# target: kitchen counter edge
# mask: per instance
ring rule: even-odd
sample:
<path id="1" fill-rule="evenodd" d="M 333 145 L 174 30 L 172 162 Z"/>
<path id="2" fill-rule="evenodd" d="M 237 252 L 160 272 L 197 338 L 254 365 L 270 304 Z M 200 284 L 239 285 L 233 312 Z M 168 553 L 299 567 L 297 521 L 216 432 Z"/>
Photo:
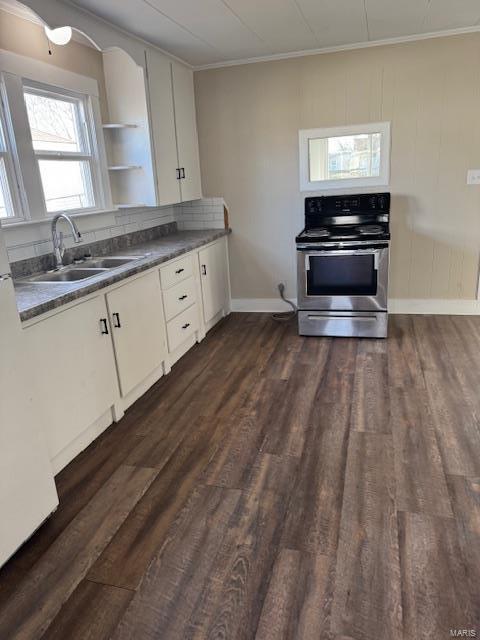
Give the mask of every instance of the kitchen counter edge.
<path id="1" fill-rule="evenodd" d="M 18 308 L 21 321 L 25 322 L 53 310 L 131 277 L 137 274 L 172 260 L 184 254 L 195 250 L 231 233 L 231 229 L 211 229 L 203 230 L 179 231 L 153 241 L 132 246 L 127 250 L 120 251 L 117 255 L 129 255 L 146 252 L 151 254 L 139 260 L 97 276 L 83 283 L 81 281 L 74 284 L 35 284 L 29 283 L 25 280 L 18 280 L 14 282 Z"/>

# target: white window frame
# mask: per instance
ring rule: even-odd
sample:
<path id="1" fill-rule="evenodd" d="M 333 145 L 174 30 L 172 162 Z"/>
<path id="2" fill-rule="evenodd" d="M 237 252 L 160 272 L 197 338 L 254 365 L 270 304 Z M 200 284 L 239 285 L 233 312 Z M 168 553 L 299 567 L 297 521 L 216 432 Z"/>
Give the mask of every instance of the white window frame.
<path id="1" fill-rule="evenodd" d="M 324 128 L 299 130 L 299 151 L 300 191 L 321 191 L 378 186 L 388 186 L 390 178 L 390 151 L 391 141 L 390 122 L 378 122 L 373 123 Z M 309 141 L 313 139 L 345 136 L 363 134 L 374 134 L 381 133 L 380 150 L 380 161 L 379 176 L 312 181 L 310 180 Z"/>
<path id="2" fill-rule="evenodd" d="M 0 218 L 3 226 L 10 223 L 23 221 L 25 217 L 24 208 L 21 197 L 19 180 L 15 160 L 14 140 L 11 139 L 10 133 L 11 129 L 7 120 L 7 115 L 4 106 L 5 102 L 4 87 L 0 82 L 0 136 L 3 140 L 5 147 L 4 149 L 0 148 L 0 158 L 4 161 L 6 182 L 3 186 L 7 190 L 2 189 L 3 196 L 7 201 L 7 208 L 10 207 L 13 214 L 5 217 Z"/>
<path id="3" fill-rule="evenodd" d="M 24 88 L 82 101 L 88 134 L 87 142 L 90 156 L 92 184 L 94 192 L 95 206 L 64 211 L 70 215 L 84 215 L 113 209 L 101 119 L 98 84 L 95 79 L 77 74 L 31 58 L 0 49 L 0 73 L 4 96 L 7 126 L 6 138 L 12 141 L 14 148 L 13 161 L 16 169 L 18 189 L 19 211 L 23 215 L 1 219 L 4 225 L 17 222 L 37 222 L 50 219 L 63 211 L 47 212 L 38 162 L 39 156 L 52 158 L 57 152 L 50 153 L 41 151 L 34 152 L 24 95 Z M 68 152 L 63 152 L 57 159 L 62 159 Z"/>
<path id="4" fill-rule="evenodd" d="M 104 208 L 103 194 L 101 188 L 101 179 L 98 160 L 93 151 L 93 144 L 95 136 L 95 126 L 89 102 L 88 96 L 63 89 L 59 89 L 50 85 L 45 85 L 37 82 L 23 81 L 23 92 L 66 101 L 78 105 L 78 117 L 83 120 L 79 127 L 79 141 L 83 150 L 76 152 L 62 151 L 34 150 L 34 154 L 37 161 L 37 168 L 41 160 L 85 161 L 89 163 L 91 182 L 88 186 L 90 199 L 94 204 L 89 207 L 72 208 L 65 210 L 69 215 L 96 211 Z M 47 212 L 45 194 L 43 194 L 45 206 L 46 216 L 53 216 L 63 211 L 62 209 Z"/>

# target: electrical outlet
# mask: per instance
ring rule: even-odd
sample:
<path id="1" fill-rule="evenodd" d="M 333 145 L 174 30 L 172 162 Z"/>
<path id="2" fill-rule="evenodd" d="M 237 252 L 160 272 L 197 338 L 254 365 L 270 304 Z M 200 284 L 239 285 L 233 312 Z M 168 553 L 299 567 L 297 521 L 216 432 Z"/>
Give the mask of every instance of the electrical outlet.
<path id="1" fill-rule="evenodd" d="M 467 171 L 467 185 L 480 185 L 480 169 L 471 169 Z"/>

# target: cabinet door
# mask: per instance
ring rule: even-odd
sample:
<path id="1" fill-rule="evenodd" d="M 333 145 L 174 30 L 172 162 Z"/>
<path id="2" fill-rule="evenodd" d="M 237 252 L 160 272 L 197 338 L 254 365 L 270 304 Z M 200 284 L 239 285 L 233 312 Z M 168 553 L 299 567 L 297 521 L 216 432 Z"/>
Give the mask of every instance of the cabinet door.
<path id="1" fill-rule="evenodd" d="M 204 320 L 207 324 L 224 308 L 226 300 L 226 260 L 224 242 L 220 241 L 206 248 L 199 251 L 199 262 L 202 291 Z"/>
<path id="2" fill-rule="evenodd" d="M 165 358 L 166 352 L 165 327 L 162 304 L 159 276 L 158 272 L 152 272 L 130 282 L 107 294 L 107 300 L 111 323 L 119 378 L 122 396 L 126 396 L 131 391 L 159 366 Z"/>
<path id="3" fill-rule="evenodd" d="M 193 77 L 193 71 L 175 61 L 172 65 L 172 73 L 178 155 L 179 166 L 184 173 L 180 182 L 182 202 L 202 198 L 201 183 L 195 104 Z"/>
<path id="4" fill-rule="evenodd" d="M 108 329 L 108 317 L 104 296 L 99 296 L 44 320 L 25 330 L 31 355 L 35 362 L 44 364 L 39 366 L 34 385 L 41 407 L 39 411 L 45 419 L 46 435 L 50 456 L 52 460 L 112 406 L 118 397 L 118 390 L 113 349 Z"/>
<path id="5" fill-rule="evenodd" d="M 146 52 L 146 61 L 147 67 L 151 125 L 158 186 L 158 205 L 166 205 L 181 202 L 180 183 L 177 171 L 179 166 L 175 128 L 175 123 L 171 68 L 171 62 L 160 53 L 149 48 Z"/>
<path id="6" fill-rule="evenodd" d="M 0 463 L 1 475 L 0 486 L 1 524 L 0 547 L 0 567 L 13 553 L 38 527 L 55 508 L 58 503 L 50 460 L 47 449 L 44 432 L 45 425 L 41 411 L 34 401 L 32 381 L 38 367 L 44 376 L 43 363 L 33 360 L 21 328 L 15 301 L 15 294 L 12 279 L 0 280 Z M 2 239 L 0 230 L 0 275 L 8 270 L 8 261 L 2 265 Z"/>

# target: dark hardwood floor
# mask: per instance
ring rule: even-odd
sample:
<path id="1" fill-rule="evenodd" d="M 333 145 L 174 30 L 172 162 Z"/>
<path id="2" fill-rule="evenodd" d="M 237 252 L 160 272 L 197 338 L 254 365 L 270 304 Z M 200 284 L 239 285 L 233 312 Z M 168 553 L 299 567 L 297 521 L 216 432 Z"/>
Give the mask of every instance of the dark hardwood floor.
<path id="1" fill-rule="evenodd" d="M 474 629 L 480 635 L 480 317 L 391 316 L 388 341 L 297 337 L 295 323 L 276 323 L 264 314 L 231 314 L 131 408 L 123 420 L 109 429 L 57 477 L 61 507 L 0 572 L 0 639 L 117 640 L 289 640 L 404 640 L 452 638 L 450 630 Z"/>

